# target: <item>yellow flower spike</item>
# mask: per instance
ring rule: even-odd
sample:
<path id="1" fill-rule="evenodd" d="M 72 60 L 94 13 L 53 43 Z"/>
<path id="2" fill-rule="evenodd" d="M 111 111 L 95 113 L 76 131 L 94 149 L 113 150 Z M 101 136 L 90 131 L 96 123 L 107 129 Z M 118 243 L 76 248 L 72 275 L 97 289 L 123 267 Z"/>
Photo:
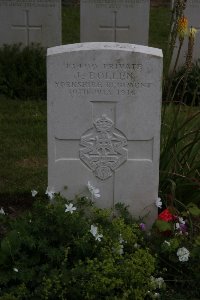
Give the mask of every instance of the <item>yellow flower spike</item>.
<path id="1" fill-rule="evenodd" d="M 178 19 L 177 34 L 178 32 L 179 39 L 184 39 L 184 38 L 188 33 L 188 19 L 184 16 L 182 16 L 182 17 Z"/>
<path id="2" fill-rule="evenodd" d="M 193 38 L 195 38 L 197 31 L 198 30 L 193 27 L 191 27 L 189 31 L 189 36 Z"/>

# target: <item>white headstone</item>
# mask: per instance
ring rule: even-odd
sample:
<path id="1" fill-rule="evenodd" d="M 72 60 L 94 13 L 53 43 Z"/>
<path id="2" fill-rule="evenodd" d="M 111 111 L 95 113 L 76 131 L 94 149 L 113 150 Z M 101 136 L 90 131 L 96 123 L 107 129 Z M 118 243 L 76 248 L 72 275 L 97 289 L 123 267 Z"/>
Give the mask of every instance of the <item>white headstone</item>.
<path id="1" fill-rule="evenodd" d="M 30 45 L 32 43 L 39 43 L 45 47 L 50 47 L 62 44 L 61 43 L 61 0 L 0 0 L 0 18 L 1 22 L 0 31 L 0 47 L 4 44 L 8 44 L 21 43 L 26 46 Z"/>
<path id="2" fill-rule="evenodd" d="M 186 8 L 184 12 L 185 17 L 187 17 L 188 21 L 188 25 L 190 29 L 191 26 L 197 29 L 197 33 L 195 39 L 194 49 L 193 56 L 193 61 L 195 61 L 200 58 L 200 0 L 187 0 L 186 4 Z M 188 38 L 185 38 L 181 51 L 178 63 L 178 67 L 183 66 L 185 62 L 186 58 L 187 51 L 188 45 Z M 177 38 L 176 46 L 174 52 L 171 69 L 172 68 L 175 61 L 178 51 L 179 43 Z"/>
<path id="3" fill-rule="evenodd" d="M 80 28 L 81 42 L 115 42 L 134 43 L 144 45 L 148 45 L 149 24 L 149 20 L 150 0 L 88 0 L 81 0 L 80 21 Z"/>
<path id="4" fill-rule="evenodd" d="M 99 207 L 111 207 L 118 202 L 128 205 L 132 214 L 138 217 L 149 213 L 148 222 L 154 220 L 157 213 L 155 204 L 158 194 L 159 168 L 160 122 L 161 98 L 162 50 L 130 44 L 110 43 L 83 43 L 52 48 L 48 49 L 47 62 L 48 108 L 48 185 L 69 198 L 73 198 L 77 194 L 81 194 L 87 191 L 88 180 L 95 187 L 100 189 L 101 198 L 94 200 Z"/>

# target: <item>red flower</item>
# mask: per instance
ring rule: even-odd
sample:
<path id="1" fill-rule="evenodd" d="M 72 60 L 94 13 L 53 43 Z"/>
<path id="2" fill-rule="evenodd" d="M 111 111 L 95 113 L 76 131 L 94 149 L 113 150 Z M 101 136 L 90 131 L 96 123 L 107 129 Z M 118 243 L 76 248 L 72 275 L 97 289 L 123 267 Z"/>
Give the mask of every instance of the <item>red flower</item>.
<path id="1" fill-rule="evenodd" d="M 167 209 L 166 209 L 158 215 L 158 219 L 168 222 L 176 220 L 176 216 L 172 215 L 170 211 Z"/>
<path id="2" fill-rule="evenodd" d="M 171 230 L 161 231 L 162 235 L 167 236 L 171 236 L 173 232 L 173 224 L 178 218 L 177 216 L 172 214 L 168 208 L 167 208 L 158 215 L 158 220 L 161 220 L 169 223 L 172 224 Z"/>

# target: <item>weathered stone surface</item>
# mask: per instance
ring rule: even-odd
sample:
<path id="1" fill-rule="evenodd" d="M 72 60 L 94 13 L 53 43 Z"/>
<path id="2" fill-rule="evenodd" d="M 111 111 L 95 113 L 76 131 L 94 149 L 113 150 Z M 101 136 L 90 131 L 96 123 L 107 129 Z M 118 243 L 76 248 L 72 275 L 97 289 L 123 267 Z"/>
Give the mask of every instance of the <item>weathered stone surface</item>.
<path id="1" fill-rule="evenodd" d="M 88 180 L 95 187 L 100 189 L 101 197 L 95 200 L 99 207 L 113 207 L 118 201 L 129 205 L 131 213 L 137 217 L 149 214 L 147 219 L 150 224 L 157 214 L 155 203 L 158 193 L 160 125 L 162 56 L 161 50 L 137 45 L 114 43 L 85 43 L 56 47 L 48 49 L 47 61 L 48 79 L 48 185 L 69 198 L 73 198 L 77 194 L 88 193 L 87 186 Z"/>
<path id="2" fill-rule="evenodd" d="M 149 23 L 149 18 L 150 0 L 85 0 L 81 0 L 81 9 L 80 13 L 81 17 L 81 25 L 80 29 L 81 37 L 81 42 L 122 42 L 139 44 L 144 45 L 148 45 Z"/>
<path id="3" fill-rule="evenodd" d="M 39 43 L 45 47 L 50 47 L 62 44 L 61 37 L 61 0 L 0 0 L 0 18 L 1 22 L 0 31 L 0 47 L 4 44 L 8 44 L 21 43 L 26 46 L 30 45 L 32 43 Z"/>

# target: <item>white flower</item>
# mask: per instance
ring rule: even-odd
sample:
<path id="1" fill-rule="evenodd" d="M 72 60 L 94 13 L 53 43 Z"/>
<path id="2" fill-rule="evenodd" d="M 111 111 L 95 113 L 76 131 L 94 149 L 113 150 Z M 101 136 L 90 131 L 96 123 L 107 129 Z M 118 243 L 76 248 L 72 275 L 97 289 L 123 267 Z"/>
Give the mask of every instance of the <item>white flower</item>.
<path id="1" fill-rule="evenodd" d="M 122 244 L 120 244 L 119 249 L 119 253 L 121 256 L 124 252 L 124 249 L 123 251 L 124 247 Z"/>
<path id="2" fill-rule="evenodd" d="M 66 210 L 65 208 L 65 212 L 70 212 L 72 214 L 74 210 L 75 212 L 76 208 L 76 206 L 75 208 L 71 202 L 69 205 L 65 204 Z"/>
<path id="3" fill-rule="evenodd" d="M 96 240 L 101 241 L 101 240 L 103 237 L 103 235 L 101 234 L 97 234 L 95 237 Z"/>
<path id="4" fill-rule="evenodd" d="M 0 213 L 0 214 L 5 215 L 5 212 L 3 208 L 1 206 Z"/>
<path id="5" fill-rule="evenodd" d="M 90 192 L 92 196 L 92 197 L 96 198 L 100 198 L 100 190 L 97 188 L 93 187 L 89 181 L 88 180 L 88 184 L 87 185 Z"/>
<path id="6" fill-rule="evenodd" d="M 182 217 L 179 217 L 179 223 L 181 224 L 185 224 L 185 222 Z"/>
<path id="7" fill-rule="evenodd" d="M 120 233 L 119 242 L 121 244 L 125 242 L 124 239 L 123 239 L 121 234 Z"/>
<path id="8" fill-rule="evenodd" d="M 95 238 L 96 240 L 101 241 L 101 240 L 103 236 L 102 234 L 98 234 L 98 228 L 96 226 L 92 225 L 91 224 L 90 232 Z"/>
<path id="9" fill-rule="evenodd" d="M 52 188 L 52 190 L 49 190 L 48 186 L 47 189 L 45 193 L 47 196 L 48 194 L 48 196 L 50 199 L 51 201 L 54 197 L 55 192 Z"/>
<path id="10" fill-rule="evenodd" d="M 152 276 L 150 278 L 153 285 L 154 285 L 154 289 L 158 288 L 161 289 L 164 283 L 164 279 L 161 277 L 156 278 Z"/>
<path id="11" fill-rule="evenodd" d="M 188 261 L 188 260 L 190 253 L 185 247 L 181 247 L 183 248 L 179 248 L 177 251 L 177 255 L 179 259 L 179 261 L 183 262 Z"/>
<path id="12" fill-rule="evenodd" d="M 139 246 L 136 242 L 134 245 L 134 249 L 135 247 L 136 249 L 140 247 Z"/>
<path id="13" fill-rule="evenodd" d="M 157 207 L 161 209 L 162 207 L 162 203 L 161 198 L 158 197 L 156 200 L 156 203 L 155 203 Z"/>
<path id="14" fill-rule="evenodd" d="M 154 295 L 154 299 L 158 299 L 160 296 L 160 294 L 159 293 L 155 293 Z"/>
<path id="15" fill-rule="evenodd" d="M 39 193 L 35 190 L 33 190 L 31 191 L 32 197 L 34 197 Z"/>
<path id="16" fill-rule="evenodd" d="M 170 242 L 165 240 L 163 243 L 164 244 L 168 244 L 166 245 L 170 246 Z"/>
<path id="17" fill-rule="evenodd" d="M 95 237 L 96 236 L 98 228 L 96 226 L 92 225 L 91 224 L 90 233 Z"/>
<path id="18" fill-rule="evenodd" d="M 14 273 L 15 272 L 18 272 L 18 269 L 17 268 L 13 268 Z"/>
<path id="19" fill-rule="evenodd" d="M 148 289 L 147 294 L 151 294 L 151 293 Z"/>
<path id="20" fill-rule="evenodd" d="M 164 279 L 161 277 L 157 278 L 155 278 L 155 282 L 156 282 L 158 288 L 161 289 L 164 283 Z"/>
<path id="21" fill-rule="evenodd" d="M 180 224 L 179 223 L 175 223 L 175 228 L 176 230 L 180 229 Z"/>

